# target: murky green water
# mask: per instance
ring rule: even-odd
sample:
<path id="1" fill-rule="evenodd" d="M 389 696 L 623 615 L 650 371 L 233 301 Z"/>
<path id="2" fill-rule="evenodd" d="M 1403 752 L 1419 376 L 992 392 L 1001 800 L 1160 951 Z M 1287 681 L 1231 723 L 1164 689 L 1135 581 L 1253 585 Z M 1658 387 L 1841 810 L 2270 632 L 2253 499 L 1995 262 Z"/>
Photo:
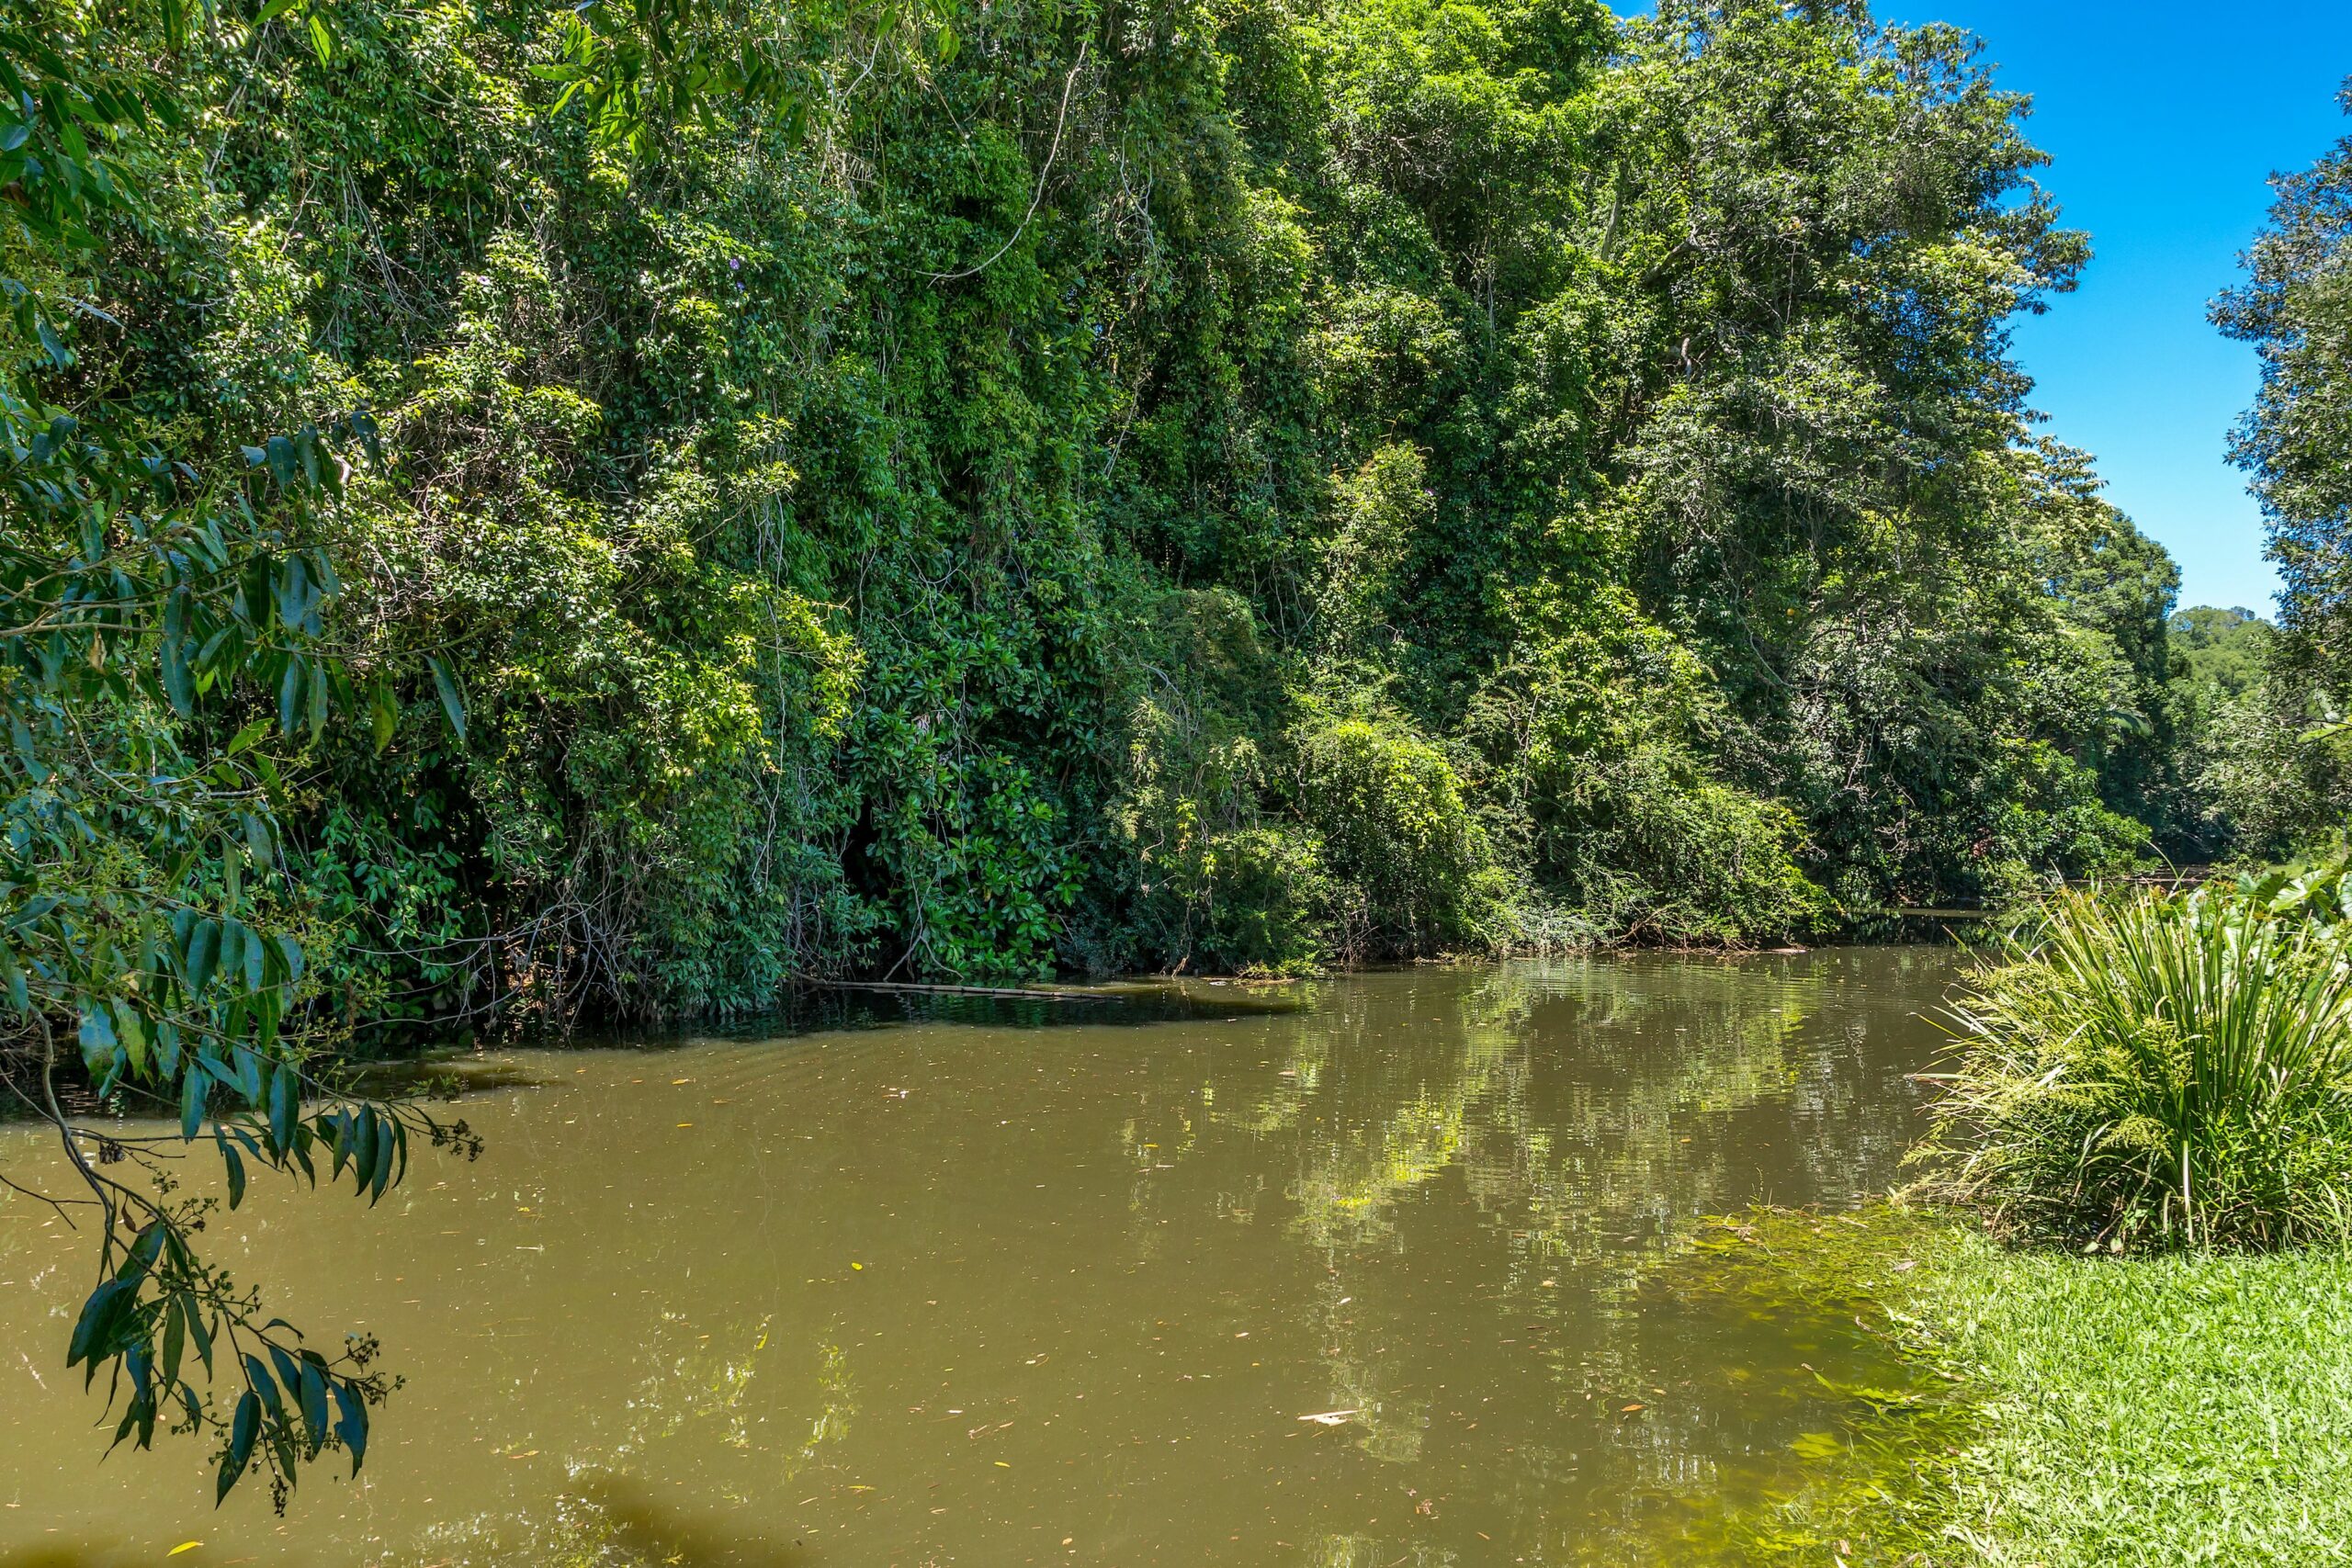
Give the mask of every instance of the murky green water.
<path id="1" fill-rule="evenodd" d="M 1659 1283 L 1658 1260 L 1687 1252 L 1696 1217 L 1762 1201 L 1843 1206 L 1885 1189 L 1918 1125 L 1917 1070 L 1939 1038 L 1921 1019 L 1951 972 L 1948 954 L 1917 947 L 1729 960 L 1657 958 L 1385 974 L 1265 991 L 1194 986 L 1188 1017 L 1105 1004 L 1045 1004 L 1016 1019 L 978 1007 L 786 1038 L 502 1056 L 527 1083 L 476 1095 L 464 1112 L 489 1142 L 478 1165 L 427 1159 L 372 1213 L 344 1197 L 263 1190 L 213 1234 L 215 1250 L 313 1331 L 368 1327 L 409 1384 L 386 1408 L 362 1479 L 313 1472 L 281 1521 L 256 1487 L 215 1514 L 201 1454 L 184 1443 L 106 1461 L 97 1408 L 59 1365 L 87 1254 L 40 1209 L 0 1200 L 0 1564 L 153 1563 L 207 1564 L 1354 1564 L 1682 1562 L 1722 1514 L 1788 1487 L 1843 1429 L 1840 1387 L 1883 1372 L 1843 1317 Z M 0 1130 L 0 1157 L 18 1176 L 48 1160 L 32 1131 Z"/>

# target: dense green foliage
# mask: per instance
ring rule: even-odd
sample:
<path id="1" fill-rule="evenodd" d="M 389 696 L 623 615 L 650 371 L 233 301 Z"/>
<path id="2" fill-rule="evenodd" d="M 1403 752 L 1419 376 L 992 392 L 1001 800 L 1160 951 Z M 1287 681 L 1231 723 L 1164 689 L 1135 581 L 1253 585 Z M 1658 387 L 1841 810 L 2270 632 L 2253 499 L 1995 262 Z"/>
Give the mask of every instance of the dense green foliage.
<path id="1" fill-rule="evenodd" d="M 115 138 L 155 195 L 32 290 L 75 366 L 46 376 L 59 403 L 106 394 L 148 439 L 200 465 L 356 407 L 374 410 L 385 449 L 305 536 L 342 574 L 335 623 L 357 668 L 392 671 L 379 736 L 331 728 L 308 750 L 288 829 L 307 916 L 335 941 L 325 983 L 355 1019 L 756 1006 L 795 973 L 854 971 L 973 976 L 1180 965 L 1287 969 L 1342 958 L 1610 940 L 1772 941 L 1893 903 L 1996 895 L 2183 842 L 2193 818 L 2171 750 L 2170 563 L 2103 501 L 2082 457 L 2030 436 L 2003 322 L 2068 286 L 2086 252 L 2027 181 L 2040 159 L 1955 31 L 1880 29 L 1858 5 L 1679 6 L 1625 24 L 1589 0 L 1309 6 L 1216 0 L 1146 12 L 1017 5 L 966 14 L 596 6 L 576 22 L 524 3 L 420 10 L 345 0 L 271 15 L 224 6 L 164 55 L 143 10 L 83 15 L 76 46 L 169 88 L 189 133 Z M 447 649 L 472 721 L 462 743 L 442 731 L 420 655 Z M 742 36 L 741 59 L 713 74 L 713 38 Z"/>
<path id="2" fill-rule="evenodd" d="M 9 306 L 0 337 L 0 1074 L 21 1104 L 53 1125 L 83 1196 L 61 1198 L 0 1174 L 8 1197 L 51 1203 L 67 1222 L 91 1210 L 96 1279 L 65 1344 L 67 1365 L 107 1379 L 115 1444 L 150 1445 L 159 1424 L 217 1441 L 220 1495 L 258 1462 L 281 1506 L 300 1464 L 332 1447 L 363 1461 L 370 1409 L 390 1389 L 363 1337 L 324 1352 L 195 1250 L 216 1199 L 185 1194 L 173 1168 L 192 1144 L 209 1142 L 236 1208 L 252 1166 L 317 1183 L 319 1163 L 375 1201 L 406 1167 L 410 1132 L 469 1143 L 415 1110 L 346 1092 L 316 1051 L 330 1036 L 317 970 L 305 961 L 318 914 L 288 867 L 280 820 L 296 807 L 293 758 L 355 703 L 356 670 L 322 639 L 342 583 L 320 540 L 345 495 L 350 452 L 373 457 L 376 428 L 362 411 L 274 434 L 201 467 L 179 457 L 131 390 L 73 347 L 74 317 L 119 329 L 122 322 L 75 290 L 113 236 L 143 233 L 160 219 L 146 133 L 184 130 L 188 105 L 152 71 L 24 18 L 0 12 L 0 289 Z M 152 43 L 185 45 L 191 17 L 176 9 L 154 19 Z M 127 1131 L 126 1111 L 177 1122 L 176 1134 Z M 396 700 L 379 668 L 374 704 L 388 716 Z"/>
<path id="3" fill-rule="evenodd" d="M 2278 668 L 2274 625 L 2243 609 L 2199 607 L 2176 612 L 2168 626 L 2168 640 L 2176 656 L 2170 691 L 2174 771 L 2181 787 L 2173 819 L 2173 854 L 2187 862 L 2285 854 L 2325 820 L 2331 750 L 2304 743 L 2300 696 L 2282 713 L 2279 700 L 2289 684 L 2272 677 Z"/>
<path id="4" fill-rule="evenodd" d="M 2248 254 L 2248 280 L 2216 302 L 2213 319 L 2226 333 L 2256 345 L 2264 373 L 2260 396 L 2238 432 L 2236 457 L 2251 474 L 2271 527 L 2270 554 L 2280 569 L 2286 625 L 2336 691 L 2352 673 L 2344 639 L 2346 616 L 2352 612 L 2352 577 L 2347 577 L 2347 528 L 2352 528 L 2352 477 L 2344 465 L 2352 439 L 2352 289 L 2343 265 L 2352 248 L 2352 138 L 2346 138 L 2305 173 L 2279 178 L 2269 223 Z M 2352 83 L 2341 100 L 2352 113 Z"/>
<path id="5" fill-rule="evenodd" d="M 2264 651 L 2274 627 L 2267 621 L 2246 610 L 2198 607 L 2176 612 L 2167 625 L 2171 647 L 2181 655 L 2182 672 L 2196 700 L 2206 706 L 2239 696 L 2257 682 L 2263 669 Z"/>
<path id="6" fill-rule="evenodd" d="M 2344 1236 L 2352 1219 L 2352 883 L 2340 865 L 2304 877 L 2181 893 L 2063 894 L 2041 909 L 2004 963 L 1972 974 L 1953 1007 L 1960 1043 L 1939 1110 L 1939 1142 L 1955 1162 L 1938 1189 L 1986 1207 L 2005 1230 L 2118 1250 L 2177 1246 L 2276 1247 Z"/>

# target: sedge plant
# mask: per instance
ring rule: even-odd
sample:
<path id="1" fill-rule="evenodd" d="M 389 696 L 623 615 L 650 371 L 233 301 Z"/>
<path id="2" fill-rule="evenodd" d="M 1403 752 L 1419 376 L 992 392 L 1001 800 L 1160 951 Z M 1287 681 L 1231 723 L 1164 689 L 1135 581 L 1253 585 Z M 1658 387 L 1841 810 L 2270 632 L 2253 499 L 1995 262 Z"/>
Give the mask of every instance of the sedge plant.
<path id="1" fill-rule="evenodd" d="M 2307 901 L 2279 901 L 2257 888 L 2211 886 L 2190 891 L 2062 892 L 1963 985 L 1949 1009 L 1957 1041 L 1928 1153 L 1943 1158 L 1932 1190 L 1986 1209 L 2001 1232 L 2024 1239 L 2061 1240 L 2090 1249 L 2270 1249 L 2344 1237 L 2352 1208 L 2352 922 L 2325 918 Z"/>

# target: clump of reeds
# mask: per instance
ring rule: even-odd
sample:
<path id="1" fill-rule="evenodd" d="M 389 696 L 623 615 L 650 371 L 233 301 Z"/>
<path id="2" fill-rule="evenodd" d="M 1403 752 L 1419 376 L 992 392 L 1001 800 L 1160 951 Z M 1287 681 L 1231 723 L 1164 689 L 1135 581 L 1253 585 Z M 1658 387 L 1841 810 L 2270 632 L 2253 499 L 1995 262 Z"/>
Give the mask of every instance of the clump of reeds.
<path id="1" fill-rule="evenodd" d="M 1929 1148 L 1944 1160 L 1932 1189 L 1986 1208 L 2010 1234 L 2116 1250 L 2169 1247 L 2272 1248 L 2346 1238 L 2352 1213 L 2352 923 L 2302 898 L 2272 897 L 2269 889 L 2210 887 L 2189 892 L 2064 893 L 2052 899 L 1998 958 L 1969 976 L 1950 1009 L 1958 1040 Z"/>

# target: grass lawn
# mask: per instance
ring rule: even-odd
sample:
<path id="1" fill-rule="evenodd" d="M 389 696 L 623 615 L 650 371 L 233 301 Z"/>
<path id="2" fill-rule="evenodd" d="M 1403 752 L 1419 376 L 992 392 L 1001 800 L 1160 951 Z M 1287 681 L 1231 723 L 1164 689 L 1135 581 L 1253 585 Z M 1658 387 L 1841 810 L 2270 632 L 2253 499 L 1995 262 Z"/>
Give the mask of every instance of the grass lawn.
<path id="1" fill-rule="evenodd" d="M 1984 1421 L 1951 1480 L 1957 1540 L 1933 1555 L 1948 1562 L 2062 1567 L 2203 1563 L 2301 1565 L 2352 1562 L 2352 1258 L 2335 1251 L 2262 1256 L 2095 1259 L 2005 1251 L 1963 1232 L 1917 1250 L 1920 1264 L 1897 1303 L 1982 1393 Z"/>
<path id="2" fill-rule="evenodd" d="M 1751 1476 L 1722 1475 L 1687 1529 L 1643 1561 L 1694 1565 L 1949 1568 L 2167 1568 L 2173 1564 L 2352 1565 L 2352 1252 L 2316 1250 L 2264 1255 L 2088 1258 L 2000 1248 L 1947 1213 L 1883 1207 L 1852 1216 L 1764 1210 L 1702 1228 L 1690 1252 L 1654 1273 L 1650 1288 L 1726 1314 L 1766 1314 L 1804 1330 L 1818 1433 Z"/>

